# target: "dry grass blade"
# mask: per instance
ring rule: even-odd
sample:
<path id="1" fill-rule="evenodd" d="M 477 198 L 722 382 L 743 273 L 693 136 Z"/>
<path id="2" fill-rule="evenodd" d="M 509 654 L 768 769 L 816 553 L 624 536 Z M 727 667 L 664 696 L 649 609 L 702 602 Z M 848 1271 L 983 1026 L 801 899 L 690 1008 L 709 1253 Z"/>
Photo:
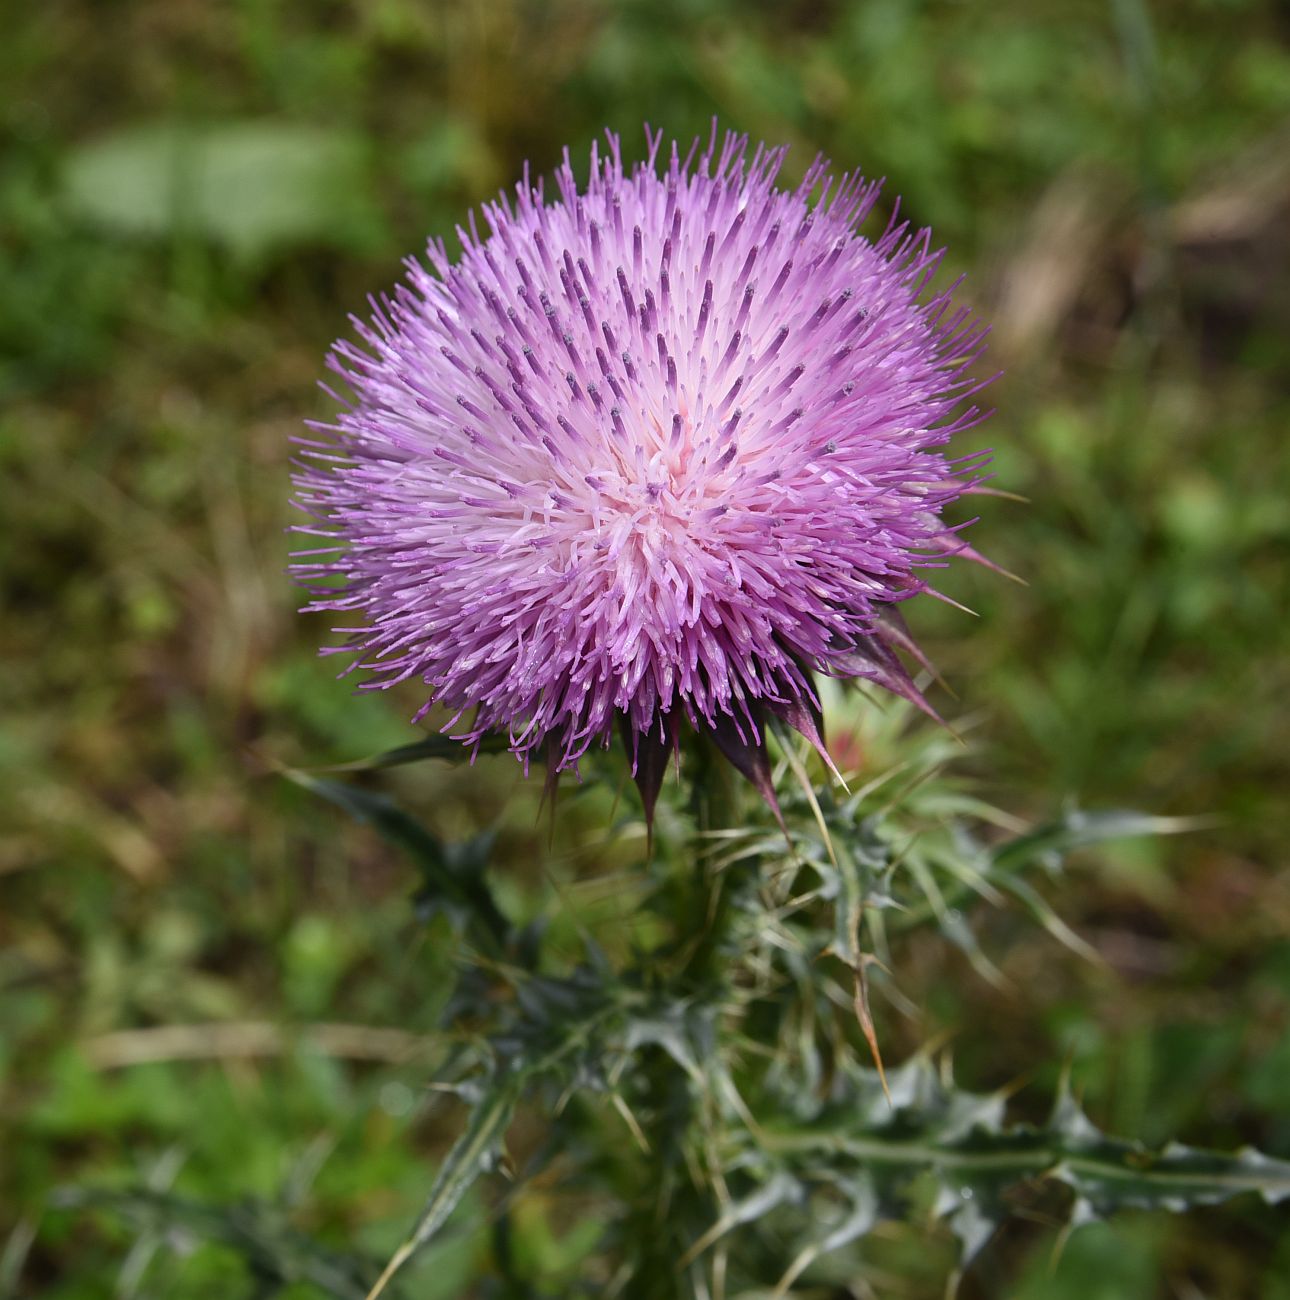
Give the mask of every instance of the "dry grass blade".
<path id="1" fill-rule="evenodd" d="M 439 1040 L 393 1028 L 334 1023 L 318 1023 L 292 1028 L 267 1022 L 222 1022 L 206 1024 L 171 1025 L 113 1032 L 83 1041 L 82 1048 L 90 1065 L 96 1070 L 107 1071 L 154 1063 L 262 1058 L 283 1055 L 299 1045 L 335 1058 L 403 1064 L 421 1054 Z"/>

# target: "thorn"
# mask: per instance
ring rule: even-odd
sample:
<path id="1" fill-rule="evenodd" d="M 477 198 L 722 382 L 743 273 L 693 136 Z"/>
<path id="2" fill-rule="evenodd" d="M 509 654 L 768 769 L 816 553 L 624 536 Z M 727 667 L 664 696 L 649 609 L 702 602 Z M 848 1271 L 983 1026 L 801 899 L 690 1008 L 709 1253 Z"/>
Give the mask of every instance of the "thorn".
<path id="1" fill-rule="evenodd" d="M 616 1110 L 623 1119 L 636 1143 L 644 1154 L 650 1154 L 651 1148 L 647 1138 L 638 1120 L 620 1093 L 616 1091 L 611 1094 L 611 1102 Z"/>
<path id="2" fill-rule="evenodd" d="M 853 1005 L 858 1024 L 869 1048 L 885 1098 L 894 1111 L 894 1103 L 887 1080 L 869 1004 L 867 976 L 864 969 L 871 963 L 885 969 L 875 956 L 861 952 L 859 944 L 859 931 L 863 905 L 850 917 L 849 954 L 843 954 L 832 944 L 823 952 L 836 957 L 850 967 L 853 975 Z"/>
<path id="3" fill-rule="evenodd" d="M 877 1071 L 884 1095 L 889 1105 L 894 1111 L 894 1103 L 888 1084 L 869 1006 L 867 978 L 864 971 L 865 961 L 863 957 L 853 968 L 854 988 L 854 1006 L 859 1025 L 868 1045 Z"/>
<path id="4" fill-rule="evenodd" d="M 934 588 L 930 587 L 926 588 L 927 594 L 974 618 L 980 617 L 978 613 Z"/>
<path id="5" fill-rule="evenodd" d="M 838 866 L 836 854 L 828 827 L 806 770 L 798 756 L 793 751 L 792 743 L 781 737 L 783 754 L 811 809 L 829 858 L 834 867 Z"/>
<path id="6" fill-rule="evenodd" d="M 726 714 L 718 714 L 716 724 L 707 730 L 721 752 L 741 774 L 753 784 L 770 808 L 791 850 L 792 841 L 777 800 L 764 735 L 764 722 L 760 708 L 754 704 L 750 708 L 751 721 L 761 734 L 756 744 L 741 738 L 733 718 Z"/>
<path id="7" fill-rule="evenodd" d="M 646 733 L 635 731 L 625 714 L 620 715 L 620 726 L 625 747 L 632 758 L 632 776 L 640 792 L 645 815 L 647 839 L 647 859 L 652 861 L 654 812 L 671 754 L 678 748 L 676 722 L 671 716 L 659 713 Z"/>
<path id="8" fill-rule="evenodd" d="M 954 700 L 959 700 L 957 694 L 915 640 L 902 614 L 896 605 L 889 605 L 879 611 L 874 636 L 890 650 L 900 650 L 916 661 L 920 667 L 930 675 L 934 682 Z"/>
<path id="9" fill-rule="evenodd" d="M 945 553 L 952 558 L 964 558 L 1023 586 L 1029 586 L 1028 582 L 985 556 L 969 544 L 955 538 L 951 541 L 947 540 L 944 544 Z"/>
<path id="10" fill-rule="evenodd" d="M 1051 1278 L 1055 1276 L 1066 1247 L 1076 1227 L 1080 1226 L 1073 1219 L 1061 1226 L 1053 1243 L 1048 1262 L 1047 1275 Z"/>
<path id="11" fill-rule="evenodd" d="M 365 1300 L 378 1300 L 395 1274 L 401 1269 L 414 1252 L 415 1246 L 412 1241 L 407 1241 L 402 1244 L 391 1258 L 375 1284 L 367 1294 Z"/>
<path id="12" fill-rule="evenodd" d="M 783 702 L 769 702 L 768 707 L 783 722 L 797 731 L 808 740 L 819 755 L 833 777 L 849 795 L 850 790 L 846 781 L 836 766 L 827 749 L 824 737 L 824 722 L 821 710 L 810 699 L 794 698 Z"/>
<path id="13" fill-rule="evenodd" d="M 993 497 L 1028 505 L 1032 503 L 1031 499 L 1025 496 L 1005 489 L 982 486 L 970 486 L 964 490 L 964 495 L 977 495 Z"/>
<path id="14" fill-rule="evenodd" d="M 871 683 L 890 693 L 908 701 L 939 725 L 954 733 L 945 721 L 916 686 L 905 667 L 888 644 L 876 634 L 856 637 L 855 645 L 848 653 L 836 655 L 835 663 L 842 673 Z"/>

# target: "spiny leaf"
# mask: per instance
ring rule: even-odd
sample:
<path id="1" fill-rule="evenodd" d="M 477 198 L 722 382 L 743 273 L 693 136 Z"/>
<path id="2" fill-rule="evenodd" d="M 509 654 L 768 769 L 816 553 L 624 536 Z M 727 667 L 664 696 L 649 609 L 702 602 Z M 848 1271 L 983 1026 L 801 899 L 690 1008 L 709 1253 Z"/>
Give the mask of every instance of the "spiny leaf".
<path id="1" fill-rule="evenodd" d="M 163 1224 L 169 1234 L 186 1233 L 197 1239 L 224 1244 L 240 1253 L 255 1273 L 282 1286 L 308 1282 L 336 1300 L 364 1300 L 374 1268 L 371 1260 L 335 1253 L 290 1227 L 276 1207 L 258 1202 L 216 1207 L 171 1193 L 144 1189 L 68 1188 L 58 1193 L 58 1202 L 64 1206 L 93 1207 L 116 1212 L 148 1225 Z"/>
<path id="2" fill-rule="evenodd" d="M 870 1178 L 863 1176 L 837 1179 L 830 1187 L 839 1197 L 844 1210 L 840 1221 L 823 1223 L 786 1269 L 772 1292 L 772 1299 L 786 1295 L 796 1279 L 820 1257 L 840 1249 L 868 1233 L 878 1221 L 880 1206 Z"/>
<path id="3" fill-rule="evenodd" d="M 1063 857 L 1077 850 L 1115 839 L 1183 833 L 1204 824 L 1198 819 L 1158 816 L 1131 810 L 1109 810 L 1089 812 L 1071 808 L 1057 818 L 1027 833 L 1005 842 L 992 850 L 991 861 L 995 870 L 1013 870 L 1045 855 Z"/>
<path id="4" fill-rule="evenodd" d="M 416 741 L 369 757 L 331 766 L 321 770 L 335 772 L 357 772 L 390 768 L 435 759 L 441 759 L 454 762 L 469 762 L 477 752 L 490 755 L 509 752 L 508 740 L 503 735 L 491 734 L 482 738 L 476 747 L 442 734 L 433 734 Z M 539 746 L 530 753 L 530 761 L 543 761 L 544 755 Z"/>
<path id="5" fill-rule="evenodd" d="M 972 1256 L 1009 1212 L 1005 1194 L 1019 1183 L 1050 1177 L 1070 1186 L 1075 1196 L 1072 1214 L 1082 1223 L 1128 1208 L 1180 1211 L 1253 1191 L 1273 1203 L 1290 1197 L 1290 1163 L 1248 1149 L 1230 1154 L 1171 1145 L 1159 1151 L 1103 1134 L 1064 1093 L 1046 1125 L 1007 1124 L 1000 1094 L 976 1094 L 956 1088 L 920 1059 L 891 1074 L 892 1108 L 881 1105 L 881 1085 L 876 1073 L 848 1066 L 835 1084 L 832 1097 L 804 1124 L 787 1120 L 783 1109 L 759 1119 L 758 1149 L 767 1166 L 767 1184 L 778 1189 L 785 1175 L 807 1185 L 826 1177 L 866 1177 L 872 1181 L 888 1213 L 898 1213 L 905 1193 L 916 1177 L 931 1175 L 941 1184 L 933 1213 L 947 1222 L 959 1238 L 965 1259 Z"/>
<path id="6" fill-rule="evenodd" d="M 603 1059 L 606 1051 L 605 1029 L 615 1023 L 621 1007 L 594 971 L 583 970 L 567 981 L 517 974 L 523 994 L 512 1007 L 512 1021 L 493 1033 L 491 1042 L 500 1059 L 491 1078 L 475 1091 L 475 1103 L 467 1127 L 446 1156 L 413 1231 L 391 1258 L 366 1300 L 376 1300 L 399 1270 L 438 1233 L 468 1189 L 493 1161 L 516 1108 L 528 1087 L 545 1076 L 555 1075 L 566 1088 L 573 1083 L 604 1085 Z"/>
<path id="7" fill-rule="evenodd" d="M 471 851 L 471 846 L 447 846 L 388 797 L 302 771 L 286 768 L 283 773 L 288 779 L 334 804 L 362 823 L 371 825 L 383 838 L 408 853 L 422 873 L 424 885 L 420 898 L 434 907 L 441 907 L 492 949 L 504 945 L 511 928 L 483 880 L 480 853 Z"/>
<path id="8" fill-rule="evenodd" d="M 1002 887 L 1026 907 L 1034 919 L 1040 923 L 1046 931 L 1073 952 L 1094 963 L 1105 964 L 1101 954 L 1061 919 L 1053 908 L 1027 881 L 1013 875 L 1002 880 Z"/>
<path id="9" fill-rule="evenodd" d="M 1248 1147 L 1231 1154 L 1171 1143 L 1156 1153 L 1139 1144 L 1100 1133 L 1067 1092 L 1063 1091 L 1043 1132 L 1060 1140 L 1060 1154 L 1050 1173 L 1073 1188 L 1084 1210 L 1091 1210 L 1096 1218 L 1121 1208 L 1163 1209 L 1178 1212 L 1191 1206 L 1217 1203 L 1244 1192 L 1255 1191 L 1271 1204 L 1290 1198 L 1290 1162 L 1275 1159 Z"/>
<path id="10" fill-rule="evenodd" d="M 717 1241 L 738 1226 L 761 1218 L 784 1201 L 801 1198 L 802 1190 L 799 1181 L 782 1172 L 773 1172 L 768 1179 L 745 1197 L 728 1205 L 718 1220 L 689 1247 L 678 1263 L 678 1269 L 684 1268 Z"/>
<path id="11" fill-rule="evenodd" d="M 866 964 L 874 959 L 861 949 L 859 934 L 863 914 L 872 884 L 886 866 L 886 857 L 879 842 L 857 837 L 852 844 L 837 847 L 835 851 L 839 892 L 835 905 L 835 928 L 833 941 L 828 951 L 843 961 L 851 970 L 853 979 L 853 1003 L 858 1023 L 868 1046 L 884 1091 L 887 1084 L 875 1028 L 869 1006 Z"/>
<path id="12" fill-rule="evenodd" d="M 1088 812 L 1072 809 L 1032 830 L 979 851 L 979 860 L 972 865 L 984 886 L 994 886 L 1014 894 L 1026 894 L 1015 886 L 1016 874 L 1035 865 L 1056 866 L 1070 853 L 1114 839 L 1141 836 L 1182 833 L 1201 824 L 1191 819 L 1162 817 L 1126 810 Z M 909 908 L 892 919 L 891 929 L 899 934 L 937 919 L 939 907 L 929 900 Z M 945 906 L 951 908 L 964 903 L 980 891 L 980 885 L 974 884 L 970 875 L 955 879 L 943 892 Z M 1051 913 L 1041 905 L 1038 918 L 1051 928 Z M 1034 911 L 1033 893 L 1021 900 Z"/>
<path id="13" fill-rule="evenodd" d="M 376 1283 L 366 1295 L 366 1300 L 374 1300 L 383 1293 L 394 1275 L 439 1231 L 470 1187 L 489 1166 L 496 1155 L 523 1089 L 525 1074 L 520 1071 L 507 1071 L 498 1078 L 476 1106 L 465 1131 L 450 1150 L 441 1167 L 413 1231 L 393 1255 Z"/>
<path id="14" fill-rule="evenodd" d="M 625 1022 L 623 1048 L 626 1053 L 633 1053 L 648 1045 L 661 1047 L 692 1080 L 698 1081 L 702 1078 L 700 1061 L 705 1062 L 716 1052 L 711 1016 L 702 1011 L 695 1011 L 690 1004 L 679 1002 L 661 1008 L 649 1008 L 650 1013 L 629 1015 Z"/>

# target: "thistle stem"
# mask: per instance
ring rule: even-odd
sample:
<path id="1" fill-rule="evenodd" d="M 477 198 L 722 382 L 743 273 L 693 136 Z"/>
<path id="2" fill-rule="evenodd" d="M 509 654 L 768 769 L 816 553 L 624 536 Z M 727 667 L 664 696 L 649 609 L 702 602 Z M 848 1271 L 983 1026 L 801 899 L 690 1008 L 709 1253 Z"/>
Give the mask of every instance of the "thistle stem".
<path id="1" fill-rule="evenodd" d="M 641 1243 L 636 1268 L 621 1293 L 623 1300 L 669 1300 L 680 1293 L 676 1266 L 690 1243 L 676 1225 L 712 1217 L 716 1207 L 707 1204 L 684 1207 L 682 1202 L 704 1196 L 685 1173 L 686 1143 L 695 1118 L 691 1081 L 671 1054 L 655 1046 L 643 1056 L 650 1144 L 640 1200 L 623 1239 Z M 694 859 L 683 863 L 674 884 L 677 905 L 669 910 L 678 923 L 674 948 L 680 959 L 668 968 L 657 992 L 671 1005 L 685 1004 L 698 994 L 709 1000 L 712 983 L 721 977 L 720 957 L 732 919 L 731 885 L 725 874 L 713 871 L 703 855 L 709 833 L 741 825 L 741 780 L 709 739 L 698 738 L 686 757 L 687 770 L 693 773 L 691 808 L 698 834 Z"/>
<path id="2" fill-rule="evenodd" d="M 716 959 L 730 922 L 730 883 L 701 857 L 689 870 L 695 900 L 686 915 L 692 924 L 691 935 L 680 936 L 683 948 L 688 955 L 679 974 L 679 981 L 689 986 L 706 984 L 716 973 Z M 692 806 L 702 849 L 711 833 L 739 827 L 742 823 L 740 778 L 710 740 L 700 737 L 691 755 L 695 777 L 692 794 Z"/>

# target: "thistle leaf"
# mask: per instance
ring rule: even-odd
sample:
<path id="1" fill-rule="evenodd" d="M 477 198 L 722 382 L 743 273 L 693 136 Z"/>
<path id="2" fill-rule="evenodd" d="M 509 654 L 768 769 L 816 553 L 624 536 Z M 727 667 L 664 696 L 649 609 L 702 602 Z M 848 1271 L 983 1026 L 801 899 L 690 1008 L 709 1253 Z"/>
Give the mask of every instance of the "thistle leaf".
<path id="1" fill-rule="evenodd" d="M 286 778 L 349 813 L 355 820 L 373 827 L 385 840 L 408 853 L 422 874 L 423 886 L 417 898 L 423 906 L 446 911 L 458 924 L 493 949 L 504 945 L 512 928 L 483 880 L 482 870 L 487 854 L 479 850 L 492 842 L 486 837 L 461 845 L 446 845 L 387 796 L 297 770 L 284 768 Z"/>
<path id="2" fill-rule="evenodd" d="M 1203 823 L 1189 818 L 1156 816 L 1132 810 L 1109 810 L 1089 812 L 1071 808 L 1054 820 L 1002 844 L 991 852 L 991 864 L 996 871 L 1011 871 L 1045 856 L 1062 857 L 1078 850 L 1115 839 L 1183 833 Z"/>
<path id="3" fill-rule="evenodd" d="M 677 1268 L 682 1269 L 719 1240 L 740 1225 L 759 1220 L 785 1201 L 801 1199 L 802 1187 L 799 1181 L 783 1171 L 777 1171 L 746 1196 L 730 1204 L 715 1223 L 692 1244 L 679 1261 Z"/>
<path id="4" fill-rule="evenodd" d="M 933 921 L 991 888 L 1015 896 L 1057 938 L 1080 951 L 1086 951 L 1080 940 L 1056 919 L 1050 908 L 1018 879 L 1019 873 L 1038 865 L 1054 871 L 1070 853 L 1115 839 L 1181 833 L 1200 825 L 1193 819 L 1155 816 L 1128 810 L 1089 812 L 1071 808 L 1049 822 L 976 853 L 971 872 L 958 874 L 943 890 L 941 905 L 929 900 L 906 909 L 890 923 L 894 933 L 902 933 Z M 962 854 L 968 847 L 962 844 L 956 851 Z"/>
<path id="5" fill-rule="evenodd" d="M 374 1300 L 381 1295 L 397 1272 L 436 1235 L 473 1183 L 493 1162 L 522 1092 L 525 1072 L 506 1071 L 476 1105 L 466 1129 L 448 1153 L 432 1187 L 425 1206 L 412 1232 L 390 1259 L 377 1282 L 366 1296 L 366 1300 Z"/>
<path id="6" fill-rule="evenodd" d="M 62 1206 L 99 1208 L 117 1213 L 151 1229 L 164 1226 L 167 1240 L 182 1242 L 184 1237 L 228 1246 L 238 1252 L 257 1276 L 283 1287 L 298 1283 L 309 1283 L 334 1300 L 364 1300 L 374 1267 L 370 1259 L 334 1252 L 289 1226 L 279 1208 L 257 1201 L 217 1207 L 168 1192 L 147 1189 L 67 1188 L 59 1192 L 56 1199 Z"/>
<path id="7" fill-rule="evenodd" d="M 508 740 L 504 735 L 490 734 L 473 745 L 443 734 L 430 734 L 416 741 L 364 758 L 328 767 L 320 770 L 332 772 L 357 772 L 383 769 L 435 759 L 440 759 L 452 762 L 470 762 L 478 754 L 495 754 L 509 752 Z M 544 756 L 541 749 L 534 749 L 530 756 L 530 761 L 542 761 Z"/>
<path id="8" fill-rule="evenodd" d="M 940 1186 L 932 1214 L 946 1222 L 959 1239 L 964 1261 L 970 1260 L 1009 1212 L 1006 1193 L 1023 1182 L 1055 1178 L 1075 1193 L 1070 1217 L 1081 1224 L 1128 1208 L 1179 1211 L 1253 1191 L 1272 1203 L 1290 1198 L 1290 1163 L 1247 1149 L 1229 1154 L 1172 1144 L 1158 1151 L 1101 1132 L 1064 1092 L 1046 1125 L 1008 1124 L 1002 1096 L 959 1090 L 921 1058 L 891 1073 L 892 1107 L 881 1104 L 882 1084 L 876 1072 L 850 1065 L 835 1085 L 833 1096 L 803 1123 L 786 1122 L 782 1108 L 760 1120 L 759 1153 L 767 1168 L 767 1185 L 777 1187 L 786 1175 L 804 1185 L 865 1177 L 872 1181 L 887 1215 L 897 1214 L 915 1178 L 932 1176 Z"/>
<path id="9" fill-rule="evenodd" d="M 490 1041 L 498 1061 L 491 1078 L 479 1085 L 469 1123 L 444 1160 L 414 1229 L 391 1258 L 366 1300 L 375 1300 L 410 1259 L 434 1238 L 470 1187 L 492 1165 L 515 1110 L 528 1088 L 544 1077 L 554 1077 L 560 1086 L 607 1087 L 601 1065 L 606 1050 L 605 1029 L 617 1023 L 615 1014 L 620 1008 L 595 972 L 584 968 L 566 981 L 516 973 L 519 994 L 509 1008 L 512 1022 L 495 1030 Z"/>

